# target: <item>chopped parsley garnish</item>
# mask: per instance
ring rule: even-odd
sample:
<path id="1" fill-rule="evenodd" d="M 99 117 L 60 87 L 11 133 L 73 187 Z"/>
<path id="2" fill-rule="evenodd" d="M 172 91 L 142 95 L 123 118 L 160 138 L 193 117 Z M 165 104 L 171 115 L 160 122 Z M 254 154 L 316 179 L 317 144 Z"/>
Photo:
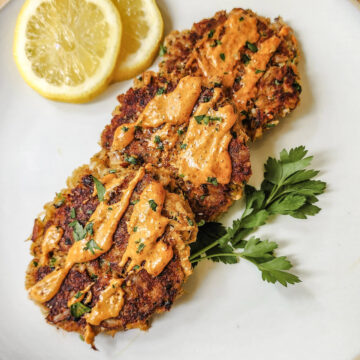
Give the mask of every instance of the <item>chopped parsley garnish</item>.
<path id="1" fill-rule="evenodd" d="M 209 39 L 212 38 L 215 32 L 215 30 L 213 29 L 209 31 L 208 36 Z"/>
<path id="2" fill-rule="evenodd" d="M 217 186 L 218 184 L 217 178 L 215 177 L 208 177 L 207 180 L 207 182 L 213 185 Z"/>
<path id="3" fill-rule="evenodd" d="M 244 20 L 244 17 L 240 17 L 239 20 L 240 22 Z"/>
<path id="4" fill-rule="evenodd" d="M 247 41 L 246 43 L 246 47 L 251 51 L 254 53 L 255 53 L 259 50 L 258 49 L 255 44 L 251 43 Z"/>
<path id="5" fill-rule="evenodd" d="M 115 169 L 110 169 L 109 172 L 111 174 L 113 174 L 117 172 Z"/>
<path id="6" fill-rule="evenodd" d="M 154 141 L 157 145 L 158 144 L 157 150 L 158 149 L 163 150 L 164 148 L 164 146 L 159 135 L 155 135 Z"/>
<path id="7" fill-rule="evenodd" d="M 93 212 L 93 210 L 90 209 L 85 212 L 89 215 L 91 215 Z"/>
<path id="8" fill-rule="evenodd" d="M 133 232 L 137 232 L 138 228 L 136 225 L 133 229 Z"/>
<path id="9" fill-rule="evenodd" d="M 136 253 L 139 253 L 144 249 L 145 245 L 145 244 L 141 242 L 138 246 L 137 251 L 136 249 Z"/>
<path id="10" fill-rule="evenodd" d="M 70 223 L 69 222 L 69 226 L 73 228 L 73 237 L 76 242 L 85 238 L 87 232 L 86 231 L 78 220 L 75 220 Z"/>
<path id="11" fill-rule="evenodd" d="M 161 95 L 165 92 L 165 88 L 163 87 L 161 87 L 157 90 L 156 95 Z"/>
<path id="12" fill-rule="evenodd" d="M 323 193 L 326 187 L 326 183 L 312 179 L 317 175 L 318 171 L 307 169 L 312 160 L 312 156 L 306 157 L 307 153 L 305 147 L 301 146 L 289 151 L 283 150 L 280 154 L 280 159 L 268 158 L 265 167 L 264 179 L 259 190 L 249 185 L 245 185 L 245 209 L 241 217 L 233 222 L 232 227 L 226 228 L 220 223 L 210 222 L 205 224 L 199 231 L 197 241 L 191 245 L 191 252 L 190 261 L 195 264 L 204 259 L 231 264 L 237 263 L 239 259 L 247 260 L 255 265 L 260 270 L 263 280 L 272 283 L 278 282 L 284 286 L 301 282 L 298 277 L 288 272 L 292 265 L 288 259 L 284 256 L 277 257 L 274 252 L 278 245 L 274 242 L 253 237 L 246 239 L 252 232 L 265 223 L 274 215 L 289 215 L 295 218 L 304 219 L 317 214 L 321 209 L 313 204 L 318 201 L 317 196 Z"/>
<path id="13" fill-rule="evenodd" d="M 201 195 L 200 198 L 201 202 L 202 201 L 205 199 L 206 195 Z"/>
<path id="14" fill-rule="evenodd" d="M 263 73 L 266 71 L 264 70 L 256 69 L 255 72 L 255 74 Z"/>
<path id="15" fill-rule="evenodd" d="M 192 219 L 188 217 L 187 216 L 187 221 L 190 226 L 194 226 L 194 223 Z"/>
<path id="16" fill-rule="evenodd" d="M 78 299 L 84 294 L 80 291 L 79 291 L 73 296 L 77 299 Z"/>
<path id="17" fill-rule="evenodd" d="M 179 174 L 179 177 L 184 178 L 186 176 L 183 174 Z"/>
<path id="18" fill-rule="evenodd" d="M 162 44 L 160 46 L 159 56 L 164 56 L 167 52 L 167 48 Z"/>
<path id="19" fill-rule="evenodd" d="M 155 211 L 157 210 L 157 206 L 158 206 L 156 202 L 152 199 L 151 198 L 148 202 L 152 210 Z"/>
<path id="20" fill-rule="evenodd" d="M 243 63 L 246 64 L 248 64 L 249 63 L 251 59 L 248 55 L 244 54 L 242 54 L 241 58 Z"/>
<path id="21" fill-rule="evenodd" d="M 130 129 L 128 127 L 124 126 L 123 125 L 122 130 L 124 132 L 126 132 Z"/>
<path id="22" fill-rule="evenodd" d="M 300 93 L 302 92 L 302 87 L 295 81 L 292 85 L 292 87 Z"/>
<path id="23" fill-rule="evenodd" d="M 85 250 L 89 250 L 92 254 L 96 254 L 95 253 L 94 249 L 102 251 L 100 250 L 102 250 L 95 241 L 96 240 L 93 239 L 89 240 L 86 244 L 86 246 L 82 249 Z"/>
<path id="24" fill-rule="evenodd" d="M 206 220 L 202 219 L 198 222 L 197 221 L 197 226 L 200 227 L 204 225 L 205 225 L 205 221 Z"/>
<path id="25" fill-rule="evenodd" d="M 177 132 L 180 136 L 181 135 L 184 133 L 184 130 L 180 129 L 178 129 Z"/>
<path id="26" fill-rule="evenodd" d="M 268 123 L 270 124 L 266 124 L 266 128 L 271 128 L 276 126 L 276 124 L 274 124 Z"/>
<path id="27" fill-rule="evenodd" d="M 80 302 L 76 302 L 70 306 L 70 309 L 71 315 L 77 319 L 81 317 L 82 315 L 91 311 L 91 309 L 85 305 Z"/>
<path id="28" fill-rule="evenodd" d="M 107 207 L 109 208 L 106 210 L 111 211 L 114 209 L 112 207 Z"/>
<path id="29" fill-rule="evenodd" d="M 198 115 L 193 117 L 195 118 L 195 119 L 198 124 L 201 124 L 203 119 L 204 119 L 205 115 Z"/>
<path id="30" fill-rule="evenodd" d="M 222 121 L 222 118 L 220 117 L 214 117 L 206 115 L 198 115 L 193 117 L 195 118 L 195 119 L 198 124 L 200 124 L 205 123 L 203 124 L 208 125 L 210 121 Z"/>
<path id="31" fill-rule="evenodd" d="M 209 96 L 204 96 L 202 99 L 203 103 L 206 103 L 210 101 L 211 99 L 211 97 Z"/>
<path id="32" fill-rule="evenodd" d="M 134 205 L 138 203 L 140 201 L 138 200 L 133 200 L 135 201 L 130 201 L 130 205 Z"/>
<path id="33" fill-rule="evenodd" d="M 89 222 L 85 227 L 85 231 L 91 235 L 95 234 L 94 233 L 93 228 L 93 222 Z"/>
<path id="34" fill-rule="evenodd" d="M 222 42 L 220 40 L 216 39 L 211 45 L 210 43 L 210 47 L 216 47 L 218 45 L 222 45 Z"/>
<path id="35" fill-rule="evenodd" d="M 280 85 L 284 82 L 282 81 L 280 81 L 277 79 L 274 80 L 275 85 Z"/>
<path id="36" fill-rule="evenodd" d="M 79 337 L 81 341 L 85 341 L 83 335 L 81 334 L 80 333 Z"/>
<path id="37" fill-rule="evenodd" d="M 133 268 L 133 270 L 137 270 L 141 267 L 139 265 L 135 265 Z"/>
<path id="38" fill-rule="evenodd" d="M 186 149 L 187 145 L 186 143 L 182 143 L 180 146 L 181 149 Z"/>
<path id="39" fill-rule="evenodd" d="M 57 199 L 59 199 L 54 205 L 55 208 L 59 208 L 60 207 L 65 203 L 65 199 L 61 193 L 56 193 Z"/>
<path id="40" fill-rule="evenodd" d="M 106 191 L 104 186 L 96 177 L 92 176 L 92 178 L 95 184 L 97 192 L 97 196 L 100 202 L 104 200 L 105 191 Z"/>
<path id="41" fill-rule="evenodd" d="M 52 257 L 49 262 L 49 265 L 52 269 L 54 267 L 56 262 L 56 258 L 54 257 Z"/>
<path id="42" fill-rule="evenodd" d="M 133 156 L 129 156 L 125 155 L 125 161 L 131 164 L 136 165 L 137 163 L 137 158 Z"/>
<path id="43" fill-rule="evenodd" d="M 38 262 L 37 261 L 33 261 L 34 268 L 35 267 L 39 266 L 38 265 Z"/>
<path id="44" fill-rule="evenodd" d="M 71 208 L 70 213 L 70 217 L 73 219 L 77 218 L 76 217 L 76 209 L 75 208 Z"/>
<path id="45" fill-rule="evenodd" d="M 98 275 L 97 275 L 93 273 L 91 273 L 90 276 L 92 280 L 96 281 L 98 279 Z"/>
<path id="46" fill-rule="evenodd" d="M 225 61 L 225 54 L 224 53 L 220 53 L 220 55 L 219 55 L 222 61 Z"/>

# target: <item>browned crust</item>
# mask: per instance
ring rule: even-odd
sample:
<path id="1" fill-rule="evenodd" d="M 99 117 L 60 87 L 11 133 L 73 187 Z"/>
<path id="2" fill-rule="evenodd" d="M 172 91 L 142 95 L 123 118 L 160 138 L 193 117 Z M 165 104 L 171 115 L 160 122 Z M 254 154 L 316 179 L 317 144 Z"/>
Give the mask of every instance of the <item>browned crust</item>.
<path id="1" fill-rule="evenodd" d="M 286 115 L 298 105 L 301 91 L 299 74 L 297 68 L 299 57 L 299 50 L 293 30 L 278 17 L 273 23 L 267 18 L 259 16 L 250 10 L 246 10 L 245 14 L 256 18 L 258 31 L 260 35 L 257 47 L 264 41 L 274 35 L 278 35 L 282 40 L 277 50 L 269 62 L 266 71 L 258 83 L 256 96 L 248 102 L 243 124 L 249 137 L 254 139 L 262 135 L 263 130 L 275 126 L 280 118 Z M 212 18 L 206 19 L 194 24 L 191 30 L 175 31 L 166 36 L 164 44 L 168 50 L 159 66 L 160 74 L 169 79 L 181 78 L 187 75 L 199 75 L 199 70 L 195 62 L 190 68 L 185 66 L 194 51 L 202 51 L 198 46 L 204 37 L 208 36 L 209 31 L 223 24 L 229 15 L 224 11 L 219 11 Z M 241 78 L 244 71 L 245 64 L 240 60 L 236 67 L 238 73 L 237 77 Z M 234 91 L 238 90 L 239 82 L 235 82 L 229 94 L 230 98 Z M 245 47 L 239 53 L 251 56 L 251 52 Z"/>
<path id="2" fill-rule="evenodd" d="M 83 318 L 75 319 L 71 314 L 67 302 L 79 291 L 94 282 L 91 289 L 92 295 L 91 302 L 86 305 L 92 307 L 97 303 L 100 294 L 113 278 L 124 278 L 125 303 L 118 317 L 103 321 L 99 326 L 94 327 L 95 333 L 111 330 L 122 330 L 135 327 L 146 328 L 153 314 L 169 310 L 176 297 L 181 293 L 181 289 L 188 276 L 183 269 L 174 240 L 175 235 L 169 225 L 161 239 L 166 243 L 173 246 L 174 256 L 159 276 L 154 277 L 150 275 L 142 268 L 137 272 L 124 273 L 124 268 L 118 265 L 127 246 L 128 237 L 127 224 L 134 206 L 130 204 L 119 224 L 114 236 L 114 243 L 110 250 L 95 260 L 82 264 L 75 265 L 67 276 L 58 293 L 49 301 L 42 305 L 48 322 L 69 331 L 74 331 L 84 334 L 86 322 Z M 73 220 L 70 214 L 71 207 L 76 209 L 76 219 L 84 226 L 99 203 L 97 197 L 93 195 L 93 182 L 90 170 L 84 166 L 75 173 L 70 182 L 77 178 L 78 182 L 74 188 L 62 190 L 63 203 L 59 206 L 58 197 L 52 202 L 44 206 L 46 211 L 44 220 L 36 219 L 33 230 L 31 251 L 34 257 L 28 267 L 25 286 L 28 289 L 57 267 L 64 263 L 67 254 L 73 242 L 73 230 L 69 225 Z M 57 247 L 49 256 L 57 259 L 53 268 L 40 265 L 41 247 L 44 231 L 51 225 L 59 226 L 65 231 Z M 135 188 L 131 201 L 136 201 L 146 185 L 158 176 L 148 171 Z M 134 173 L 127 170 L 128 174 L 120 187 L 116 188 L 109 204 L 119 200 L 122 190 L 126 188 Z M 193 241 L 196 234 L 196 226 L 193 220 L 193 231 L 181 231 L 177 233 L 186 243 Z M 177 215 L 194 219 L 185 202 L 185 213 Z M 163 216 L 169 216 L 166 208 L 163 208 Z"/>

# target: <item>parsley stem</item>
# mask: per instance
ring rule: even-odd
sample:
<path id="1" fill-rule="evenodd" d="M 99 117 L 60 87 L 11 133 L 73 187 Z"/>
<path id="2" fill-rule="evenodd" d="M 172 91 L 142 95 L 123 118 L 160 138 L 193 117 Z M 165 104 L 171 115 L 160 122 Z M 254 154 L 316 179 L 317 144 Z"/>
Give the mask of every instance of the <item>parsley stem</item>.
<path id="1" fill-rule="evenodd" d="M 206 247 L 205 247 L 196 253 L 190 256 L 189 259 L 190 261 L 200 256 L 207 251 L 212 248 L 218 245 L 220 240 L 223 238 L 220 238 L 212 243 Z"/>
<path id="2" fill-rule="evenodd" d="M 278 191 L 281 187 L 283 185 L 283 181 L 280 181 L 279 184 L 274 186 L 265 204 L 264 208 L 266 208 L 272 201 L 276 195 Z"/>
<path id="3" fill-rule="evenodd" d="M 217 254 L 213 254 L 206 256 L 198 258 L 199 259 L 190 260 L 190 263 L 193 263 L 198 262 L 202 260 L 208 259 L 216 257 L 240 257 L 244 256 L 240 253 L 219 253 Z"/>

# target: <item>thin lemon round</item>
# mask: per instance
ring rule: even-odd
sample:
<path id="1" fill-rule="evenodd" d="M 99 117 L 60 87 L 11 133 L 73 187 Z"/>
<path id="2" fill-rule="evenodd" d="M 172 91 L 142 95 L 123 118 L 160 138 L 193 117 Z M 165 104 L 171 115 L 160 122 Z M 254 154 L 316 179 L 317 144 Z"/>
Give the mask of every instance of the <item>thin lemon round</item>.
<path id="1" fill-rule="evenodd" d="M 122 30 L 120 15 L 111 0 L 27 0 L 23 6 L 17 20 L 15 31 L 14 46 L 14 58 L 22 76 L 29 85 L 43 96 L 55 100 L 73 102 L 83 102 L 88 101 L 105 89 L 111 78 L 120 49 Z"/>
<path id="2" fill-rule="evenodd" d="M 140 73 L 150 66 L 158 50 L 159 45 L 163 35 L 164 24 L 161 14 L 155 0 L 113 0 L 120 13 L 123 25 L 122 44 L 117 64 L 114 71 L 113 78 L 113 82 L 129 79 Z"/>

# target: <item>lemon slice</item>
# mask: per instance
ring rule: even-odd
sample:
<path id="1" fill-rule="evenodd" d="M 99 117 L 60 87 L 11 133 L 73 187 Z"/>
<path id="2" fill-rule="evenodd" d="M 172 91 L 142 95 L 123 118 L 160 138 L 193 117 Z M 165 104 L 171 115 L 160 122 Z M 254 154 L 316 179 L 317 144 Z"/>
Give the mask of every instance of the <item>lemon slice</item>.
<path id="1" fill-rule="evenodd" d="M 111 0 L 27 0 L 24 5 L 18 17 L 15 31 L 14 48 L 14 57 L 21 74 L 27 83 L 42 95 L 50 99 L 71 102 L 82 102 L 90 100 L 104 89 L 110 80 L 116 63 L 120 48 L 122 28 L 121 20 L 118 12 Z"/>
<path id="2" fill-rule="evenodd" d="M 140 73 L 150 66 L 154 58 L 157 53 L 158 47 L 162 37 L 164 28 L 162 16 L 156 4 L 155 0 L 113 0 L 120 13 L 123 25 L 122 45 L 118 60 L 113 77 L 113 81 L 119 81 L 131 78 Z"/>

